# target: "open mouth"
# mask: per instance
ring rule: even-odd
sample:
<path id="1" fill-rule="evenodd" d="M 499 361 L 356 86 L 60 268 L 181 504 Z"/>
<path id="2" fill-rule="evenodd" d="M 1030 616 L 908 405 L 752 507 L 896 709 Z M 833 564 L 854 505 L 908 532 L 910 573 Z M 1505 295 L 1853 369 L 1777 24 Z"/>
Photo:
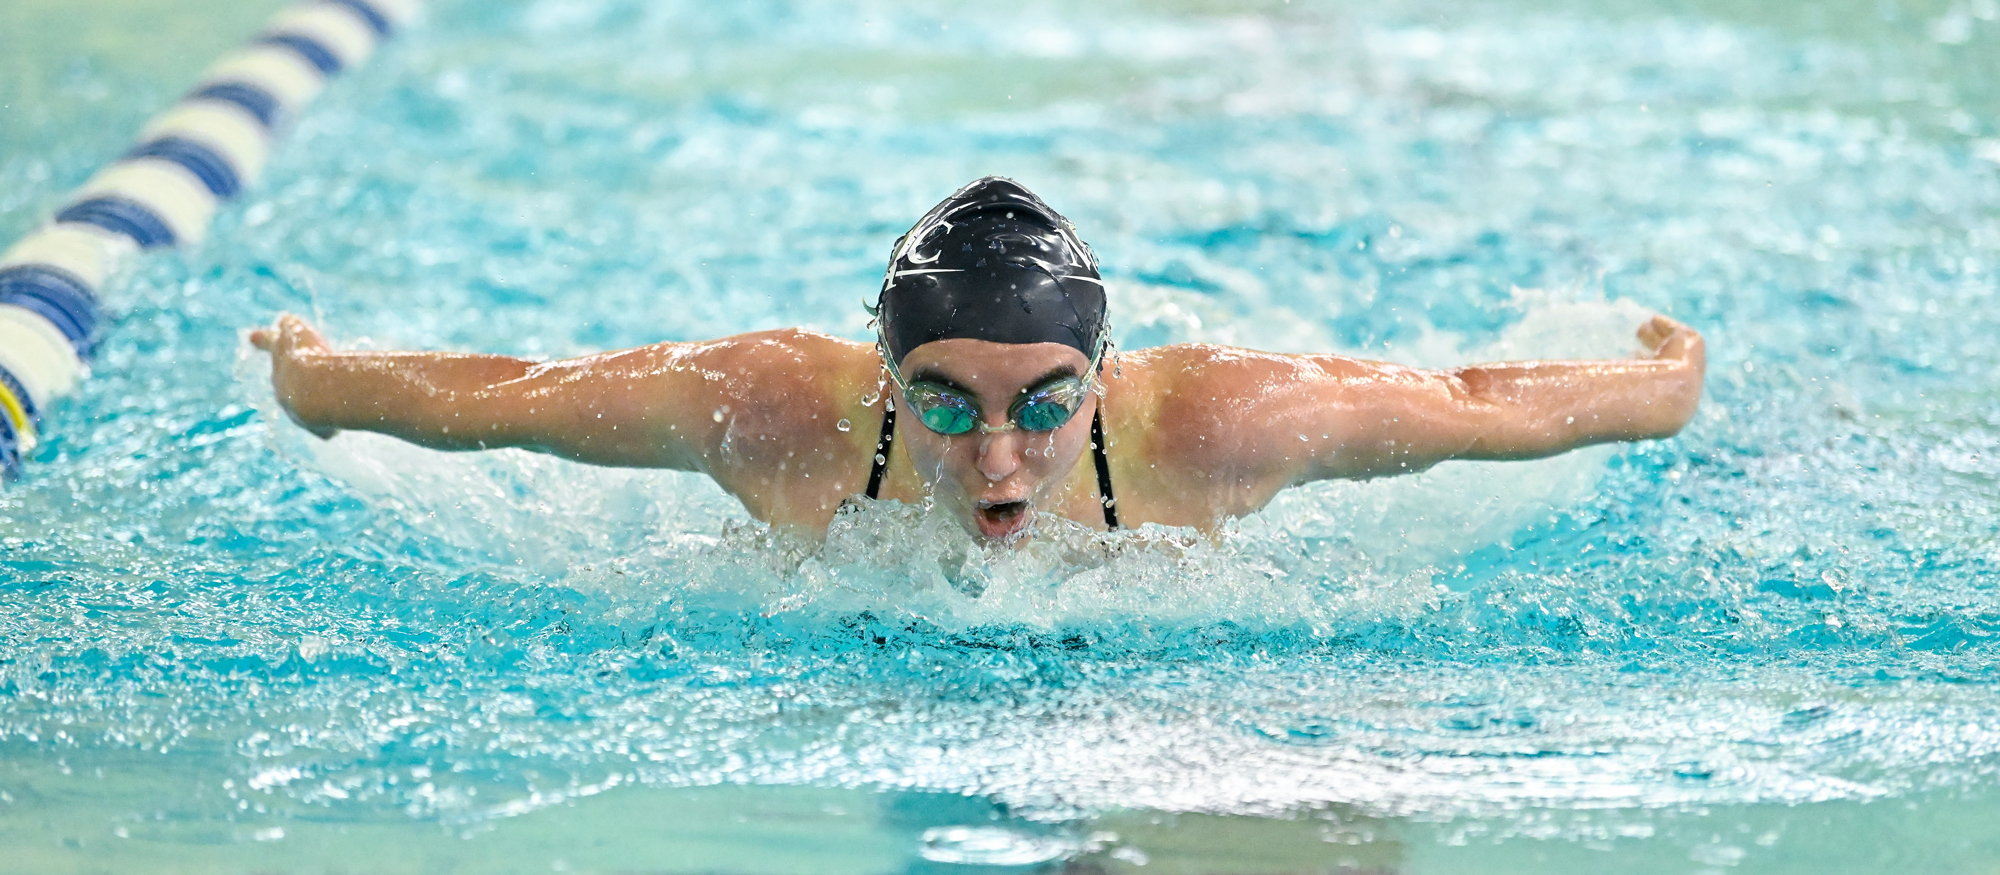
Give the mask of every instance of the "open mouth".
<path id="1" fill-rule="evenodd" d="M 993 539 L 1003 538 L 1016 533 L 1025 528 L 1030 516 L 1028 502 L 1024 500 L 1003 502 L 979 502 L 975 516 L 980 533 L 986 538 Z"/>

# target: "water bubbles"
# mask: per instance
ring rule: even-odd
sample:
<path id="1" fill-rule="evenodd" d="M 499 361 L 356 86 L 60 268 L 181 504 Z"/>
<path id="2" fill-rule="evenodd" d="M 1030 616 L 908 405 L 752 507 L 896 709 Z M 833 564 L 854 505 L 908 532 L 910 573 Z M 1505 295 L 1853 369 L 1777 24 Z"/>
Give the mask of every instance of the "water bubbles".
<path id="1" fill-rule="evenodd" d="M 1631 343 L 1614 295 L 1710 320 L 1712 415 L 1677 439 L 1514 465 L 1459 463 L 1406 479 L 1310 484 L 1212 537 L 1157 526 L 1119 533 L 1038 517 L 1033 541 L 984 545 L 961 529 L 945 469 L 916 505 L 859 500 L 820 543 L 752 522 L 739 502 L 695 473 L 596 469 L 529 453 L 438 454 L 367 434 L 319 445 L 278 420 L 238 428 L 213 413 L 267 390 L 269 373 L 231 373 L 228 314 L 323 305 L 334 324 L 414 343 L 554 356 L 802 322 L 852 334 L 858 319 L 822 278 L 861 271 L 846 243 L 876 235 L 904 197 L 826 168 L 939 148 L 984 155 L 987 125 L 952 116 L 800 137 L 782 110 L 757 125 L 586 84 L 593 108 L 538 126 L 612 57 L 646 64 L 673 12 L 618 17 L 623 33 L 578 27 L 516 88 L 454 103 L 463 125 L 411 125 L 393 75 L 329 105 L 314 143 L 197 251 L 144 263 L 117 293 L 130 316 L 104 335 L 101 374 L 65 402 L 62 444 L 0 495 L 0 577 L 35 581 L 9 591 L 14 695 L 0 700 L 0 727 L 30 763 L 135 750 L 213 788 L 225 774 L 257 787 L 213 806 L 218 821 L 260 803 L 312 815 L 283 821 L 301 845 L 311 822 L 492 824 L 629 781 L 633 796 L 709 783 L 900 787 L 980 796 L 1052 821 L 1089 807 L 1301 813 L 1348 805 L 1496 824 L 1488 812 L 1627 806 L 1623 831 L 1690 806 L 1797 801 L 1877 796 L 1984 781 L 2000 748 L 1989 577 L 1995 436 L 1967 374 L 1991 373 L 1989 275 L 1999 143 L 1888 135 L 1871 109 L 1918 76 L 1723 23 L 1485 18 L 1413 31 L 1357 8 L 1351 33 L 1271 31 L 1259 52 L 1212 55 L 1232 94 L 1180 103 L 1165 141 L 1158 120 L 1117 110 L 1058 118 L 1146 177 L 1092 206 L 1092 171 L 1043 162 L 1129 278 L 1110 289 L 1125 338 L 1351 352 L 1431 367 Z M 1032 867 L 1086 852 L 1082 832 L 953 816 L 921 840 L 932 860 Z M 512 16 L 461 16 L 398 48 L 417 69 L 451 69 L 518 38 Z M 1199 45 L 1207 23 L 1129 5 L 1093 16 Z M 759 208 L 849 189 L 888 207 L 855 215 Z M 1360 50 L 1395 88 L 1327 62 L 1326 38 Z M 497 176 L 495 185 L 425 187 L 441 161 Z M 393 131 L 397 152 L 357 163 L 352 131 Z M 277 262 L 339 279 L 316 292 L 259 272 Z M 734 52 L 774 36 L 747 17 L 716 42 Z M 871 74 L 832 64 L 830 92 L 868 93 Z M 423 190 L 424 209 L 383 217 L 383 192 Z M 558 307 L 526 290 L 571 284 L 602 290 Z M 634 209 L 633 192 L 663 183 L 676 209 Z M 962 183 L 925 157 L 912 191 Z M 23 197 L 49 203 L 46 165 L 30 162 Z M 625 118 L 673 118 L 637 146 L 621 124 Z M 208 278 L 209 310 L 187 309 L 188 277 Z M 780 39 L 819 41 L 808 7 Z M 898 403 L 880 368 L 865 405 Z M 1136 480 L 1183 476 L 1147 456 Z M 1338 110 L 1341 144 L 1310 123 Z M 767 446 L 740 426 L 723 450 Z M 663 237 L 686 246 L 631 249 L 615 242 Z M 1160 89 L 1136 54 L 1139 96 Z M 118 797 L 119 812 L 174 808 Z M 249 840 L 261 823 L 210 831 Z"/>
<path id="2" fill-rule="evenodd" d="M 1081 848 L 1081 843 L 1060 837 L 1031 835 L 1000 827 L 974 826 L 956 826 L 927 829 L 921 838 L 920 853 L 925 860 L 949 864 L 983 866 L 1025 866 L 1057 860 Z"/>

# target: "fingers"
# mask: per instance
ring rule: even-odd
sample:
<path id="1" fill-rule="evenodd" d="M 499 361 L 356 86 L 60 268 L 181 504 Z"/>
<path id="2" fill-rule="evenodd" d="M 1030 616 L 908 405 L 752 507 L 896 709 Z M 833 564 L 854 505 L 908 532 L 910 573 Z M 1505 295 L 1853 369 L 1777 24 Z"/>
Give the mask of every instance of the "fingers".
<path id="1" fill-rule="evenodd" d="M 292 314 L 286 313 L 280 315 L 271 327 L 253 329 L 248 336 L 249 342 L 259 349 L 269 352 L 272 358 L 271 382 L 281 408 L 290 420 L 320 439 L 331 439 L 338 430 L 310 424 L 302 417 L 295 406 L 303 389 L 299 381 L 301 371 L 309 365 L 304 354 L 330 351 L 324 339 L 308 322 Z"/>
<path id="2" fill-rule="evenodd" d="M 269 352 L 277 357 L 283 357 L 299 351 L 326 351 L 328 347 L 322 335 L 307 322 L 296 315 L 284 312 L 271 327 L 253 329 L 248 336 L 249 342 L 258 349 Z"/>
<path id="3" fill-rule="evenodd" d="M 1686 328 L 1683 325 L 1662 315 L 1655 315 L 1637 329 L 1637 337 L 1644 348 L 1650 351 L 1657 351 L 1667 339 L 1677 331 Z"/>
<path id="4" fill-rule="evenodd" d="M 1657 360 L 1679 360 L 1700 363 L 1705 355 L 1703 340 L 1700 334 L 1685 324 L 1661 315 L 1655 315 L 1638 329 L 1637 338 L 1648 353 L 1647 357 Z"/>
<path id="5" fill-rule="evenodd" d="M 1666 343 L 1676 335 L 1692 331 L 1687 326 L 1662 315 L 1655 315 L 1640 326 L 1636 333 L 1637 338 L 1644 349 L 1657 355 Z"/>
<path id="6" fill-rule="evenodd" d="M 288 314 L 281 320 L 287 332 L 293 337 L 293 348 L 314 351 L 328 351 L 329 347 L 320 333 L 309 323 L 297 316 Z"/>

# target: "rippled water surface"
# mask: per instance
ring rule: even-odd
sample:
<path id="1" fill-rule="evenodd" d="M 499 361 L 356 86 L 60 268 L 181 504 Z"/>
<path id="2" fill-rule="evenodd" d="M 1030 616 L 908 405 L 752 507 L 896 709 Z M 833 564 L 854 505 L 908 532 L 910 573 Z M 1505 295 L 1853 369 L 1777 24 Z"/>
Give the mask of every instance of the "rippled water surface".
<path id="1" fill-rule="evenodd" d="M 932 871 L 1043 866 L 1080 871 L 1990 871 L 2000 857 L 2000 693 L 1994 283 L 2000 260 L 2000 101 L 1981 72 L 2000 40 L 1994 4 L 1585 9 L 1558 4 L 557 2 L 447 2 L 302 118 L 259 189 L 223 212 L 204 248 L 147 259 L 116 287 L 93 379 L 55 411 L 29 474 L 0 495 L 0 871 Z M 440 455 L 364 434 L 319 443 L 284 423 L 240 331 L 285 310 L 311 315 L 343 346 L 485 350 L 544 357 L 794 324 L 859 338 L 890 242 L 934 200 L 987 172 L 1018 177 L 1075 220 L 1103 258 L 1122 346 L 1194 339 L 1441 365 L 1477 359 L 1625 355 L 1645 313 L 1662 310 L 1703 330 L 1712 351 L 1706 405 L 1680 438 L 1514 465 L 1450 464 L 1414 478 L 1301 488 L 1212 542 L 1156 529 L 1104 541 L 1056 527 L 1031 549 L 989 556 L 921 510 L 886 505 L 841 520 L 824 548 L 774 542 L 711 484 L 689 475 L 592 469 L 517 452 Z M 81 51 L 82 60 L 16 87 L 14 117 L 70 123 L 0 134 L 0 232 L 25 231 L 176 88 Z"/>

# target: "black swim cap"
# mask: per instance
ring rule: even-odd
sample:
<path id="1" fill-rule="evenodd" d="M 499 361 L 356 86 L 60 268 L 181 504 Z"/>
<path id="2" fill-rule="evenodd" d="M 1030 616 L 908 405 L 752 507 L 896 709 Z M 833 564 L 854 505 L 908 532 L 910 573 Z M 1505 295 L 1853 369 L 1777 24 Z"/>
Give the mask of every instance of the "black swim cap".
<path id="1" fill-rule="evenodd" d="M 1068 221 L 1022 186 L 1002 177 L 985 177 L 966 186 L 930 210 L 895 244 L 876 308 L 889 357 L 898 364 L 910 350 L 934 340 L 963 337 L 1006 343 L 1059 342 L 1090 355 L 1095 354 L 1105 318 L 1105 296 L 1095 257 Z"/>

